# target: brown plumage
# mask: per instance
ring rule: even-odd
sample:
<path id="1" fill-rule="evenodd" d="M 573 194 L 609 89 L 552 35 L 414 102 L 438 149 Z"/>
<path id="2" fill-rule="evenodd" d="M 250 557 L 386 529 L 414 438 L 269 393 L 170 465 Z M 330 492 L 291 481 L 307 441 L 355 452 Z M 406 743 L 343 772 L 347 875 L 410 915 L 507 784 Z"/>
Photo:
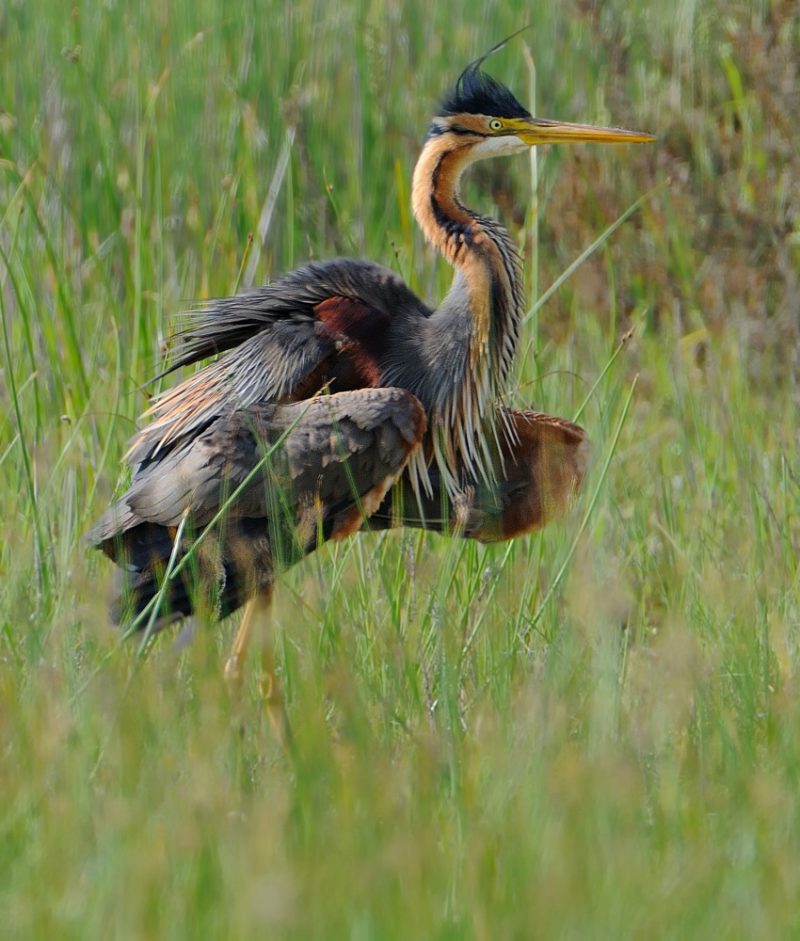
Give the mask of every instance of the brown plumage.
<path id="1" fill-rule="evenodd" d="M 284 406 L 260 405 L 217 419 L 200 435 L 140 466 L 131 489 L 104 515 L 90 535 L 91 541 L 128 572 L 128 581 L 116 617 L 143 610 L 159 591 L 179 526 L 183 523 L 179 559 L 202 533 L 196 566 L 170 581 L 164 593 L 164 613 L 155 622 L 160 627 L 199 608 L 223 617 L 255 594 L 270 588 L 277 573 L 298 562 L 325 540 L 343 539 L 361 528 L 380 529 L 408 526 L 488 543 L 513 538 L 539 529 L 564 511 L 583 480 L 590 449 L 584 431 L 568 421 L 532 411 L 504 409 L 501 417 L 513 430 L 516 444 L 502 450 L 502 479 L 491 485 L 463 472 L 459 489 L 451 495 L 433 470 L 431 495 L 418 498 L 407 476 L 390 490 L 424 436 L 427 421 L 417 399 L 400 389 L 372 389 L 342 393 Z M 242 486 L 223 518 L 215 521 L 221 506 Z"/>
<path id="2" fill-rule="evenodd" d="M 208 303 L 188 315 L 188 322 L 173 340 L 170 371 L 219 354 L 219 358 L 158 397 L 145 415 L 151 421 L 134 437 L 127 456 L 134 468 L 131 488 L 101 520 L 90 538 L 127 573 L 123 607 L 141 613 L 154 597 L 179 533 L 175 556 L 182 573 L 165 587 L 161 620 L 191 613 L 198 605 L 224 615 L 251 598 L 225 672 L 236 680 L 254 621 L 263 619 L 275 572 L 299 560 L 322 540 L 355 533 L 368 519 L 376 528 L 407 524 L 485 541 L 510 538 L 540 527 L 561 511 L 582 479 L 587 445 L 582 430 L 560 419 L 496 406 L 508 387 L 525 306 L 521 260 L 512 239 L 499 223 L 464 206 L 459 190 L 462 173 L 476 160 L 523 152 L 535 144 L 573 141 L 632 142 L 651 140 L 650 134 L 549 121 L 532 117 L 511 92 L 482 71 L 483 57 L 467 67 L 435 116 L 413 175 L 413 211 L 428 241 L 455 269 L 453 285 L 436 310 L 421 301 L 396 274 L 374 263 L 351 259 L 309 264 L 255 291 Z M 204 536 L 189 565 L 182 564 L 199 533 Z"/>
<path id="3" fill-rule="evenodd" d="M 130 574 L 117 617 L 142 610 L 158 591 L 180 526 L 182 530 L 179 560 L 203 532 L 194 572 L 190 568 L 169 584 L 159 625 L 192 612 L 198 606 L 224 616 L 271 585 L 275 572 L 290 566 L 316 547 L 320 539 L 335 540 L 353 534 L 380 504 L 423 438 L 427 421 L 419 402 L 404 389 L 363 389 L 286 405 L 260 403 L 216 417 L 198 434 L 166 445 L 138 465 L 129 491 L 105 513 L 90 535 L 90 541 Z M 220 521 L 215 519 L 226 502 L 230 503 Z"/>
<path id="4" fill-rule="evenodd" d="M 406 476 L 368 522 L 369 528 L 416 527 L 460 538 L 474 539 L 483 543 L 492 543 L 518 537 L 539 530 L 565 511 L 581 485 L 588 465 L 590 446 L 584 430 L 569 421 L 534 411 L 504 408 L 498 418 L 512 429 L 515 443 L 511 445 L 506 442 L 501 449 L 502 470 L 497 471 L 498 478 L 491 485 L 480 479 L 461 476 L 461 488 L 451 496 L 433 473 L 433 495 L 418 501 Z"/>

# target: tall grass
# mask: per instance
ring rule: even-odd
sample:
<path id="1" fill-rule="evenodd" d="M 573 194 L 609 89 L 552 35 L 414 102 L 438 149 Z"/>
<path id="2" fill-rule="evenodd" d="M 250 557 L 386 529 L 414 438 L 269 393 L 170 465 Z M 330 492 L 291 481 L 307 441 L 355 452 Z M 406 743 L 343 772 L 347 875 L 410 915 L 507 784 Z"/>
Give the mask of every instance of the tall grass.
<path id="1" fill-rule="evenodd" d="M 800 479 L 797 463 L 800 164 L 790 116 L 800 57 L 798 15 L 791 5 L 700 0 L 675 7 L 624 3 L 540 5 L 533 28 L 491 62 L 492 72 L 522 94 L 532 83 L 524 42 L 534 60 L 539 114 L 652 129 L 660 138 L 653 148 L 559 148 L 539 155 L 538 217 L 532 225 L 530 166 L 510 160 L 476 167 L 464 198 L 501 216 L 538 267 L 529 273 L 531 311 L 513 400 L 570 417 L 579 411 L 594 443 L 593 472 L 572 515 L 537 537 L 488 548 L 417 533 L 368 534 L 320 551 L 280 579 L 276 606 L 277 653 L 298 748 L 292 761 L 280 750 L 259 707 L 254 675 L 242 710 L 228 703 L 220 668 L 233 626 L 160 639 L 145 662 L 108 627 L 109 565 L 85 550 L 81 537 L 125 478 L 119 459 L 147 398 L 171 316 L 191 299 L 221 295 L 310 259 L 353 253 L 392 264 L 426 298 L 441 297 L 451 275 L 426 249 L 409 216 L 409 175 L 434 102 L 466 62 L 531 17 L 521 3 L 487 4 L 475 13 L 420 2 L 91 4 L 9 0 L 0 10 L 0 366 L 0 497 L 6 533 L 0 549 L 0 905 L 4 935 L 23 938 L 264 937 L 310 938 L 789 937 L 800 931 L 796 895 L 800 866 L 798 699 Z M 600 243 L 543 306 L 536 300 L 644 193 L 638 212 Z"/>

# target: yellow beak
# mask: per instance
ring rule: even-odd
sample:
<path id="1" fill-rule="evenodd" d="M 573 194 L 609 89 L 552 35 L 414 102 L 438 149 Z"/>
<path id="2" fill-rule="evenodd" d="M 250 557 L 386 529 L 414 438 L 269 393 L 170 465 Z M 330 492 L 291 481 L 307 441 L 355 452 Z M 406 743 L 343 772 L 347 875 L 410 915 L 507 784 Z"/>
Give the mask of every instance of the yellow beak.
<path id="1" fill-rule="evenodd" d="M 534 118 L 526 119 L 522 118 L 506 121 L 506 127 L 514 132 L 522 141 L 530 146 L 542 144 L 587 142 L 604 143 L 643 143 L 655 141 L 654 135 L 644 132 L 589 125 L 565 123 L 546 119 Z"/>

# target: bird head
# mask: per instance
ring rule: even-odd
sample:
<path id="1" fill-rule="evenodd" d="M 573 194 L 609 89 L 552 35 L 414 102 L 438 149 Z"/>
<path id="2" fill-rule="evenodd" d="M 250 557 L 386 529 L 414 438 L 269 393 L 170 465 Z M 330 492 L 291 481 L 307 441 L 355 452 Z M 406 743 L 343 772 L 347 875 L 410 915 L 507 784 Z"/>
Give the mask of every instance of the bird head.
<path id="1" fill-rule="evenodd" d="M 540 144 L 588 142 L 607 143 L 640 143 L 654 140 L 653 134 L 616 128 L 569 123 L 533 117 L 508 88 L 486 73 L 481 67 L 486 55 L 467 66 L 458 79 L 454 88 L 442 101 L 439 114 L 434 117 L 429 136 L 434 138 L 446 135 L 453 138 L 453 146 L 471 147 L 471 159 L 476 160 L 499 155 L 516 153 Z"/>

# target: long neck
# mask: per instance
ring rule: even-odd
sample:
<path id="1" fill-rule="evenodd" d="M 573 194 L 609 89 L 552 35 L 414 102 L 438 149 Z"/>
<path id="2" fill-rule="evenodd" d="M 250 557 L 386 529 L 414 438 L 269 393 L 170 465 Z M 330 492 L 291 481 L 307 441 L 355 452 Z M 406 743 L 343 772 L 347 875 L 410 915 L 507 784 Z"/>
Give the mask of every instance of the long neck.
<path id="1" fill-rule="evenodd" d="M 505 228 L 465 207 L 458 196 L 461 174 L 472 161 L 470 145 L 453 149 L 451 139 L 433 137 L 427 141 L 414 171 L 412 199 L 413 211 L 427 239 L 457 270 L 452 287 L 435 314 L 440 340 L 446 337 L 449 324 L 455 332 L 462 329 L 464 311 L 469 312 L 469 349 L 461 376 L 441 410 L 443 456 L 451 469 L 461 457 L 468 469 L 486 478 L 491 476 L 493 442 L 484 427 L 493 421 L 495 399 L 506 389 L 517 348 L 524 296 L 520 258 Z"/>

